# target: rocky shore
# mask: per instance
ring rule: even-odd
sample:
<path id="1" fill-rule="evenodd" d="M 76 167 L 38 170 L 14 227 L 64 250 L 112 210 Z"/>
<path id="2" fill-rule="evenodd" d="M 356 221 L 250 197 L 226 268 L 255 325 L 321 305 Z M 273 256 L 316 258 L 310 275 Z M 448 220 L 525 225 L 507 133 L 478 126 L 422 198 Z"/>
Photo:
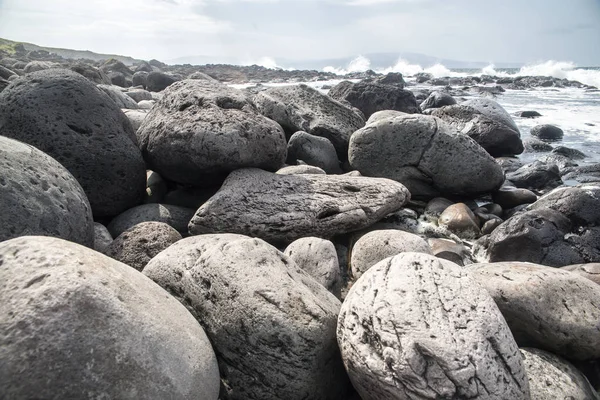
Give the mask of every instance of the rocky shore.
<path id="1" fill-rule="evenodd" d="M 493 98 L 505 90 L 551 86 L 595 90 L 581 83 L 546 77 L 503 78 L 499 77 L 435 78 L 421 73 L 415 81 L 432 89 L 413 90 L 400 73 L 380 75 L 370 71 L 342 77 L 323 72 L 270 70 L 255 66 L 168 66 L 155 60 L 128 66 L 119 61 L 70 61 L 39 51 L 0 57 L 0 373 L 0 398 L 215 399 L 599 399 L 600 369 L 600 164 L 577 165 L 586 154 L 561 145 L 562 128 L 543 124 L 532 130 L 533 139 L 523 140 L 515 119 L 536 117 L 532 109 L 511 116 Z M 346 78 L 326 94 L 302 83 Z M 237 90 L 227 84 L 285 82 L 291 85 Z M 517 155 L 542 150 L 546 155 L 525 166 Z"/>

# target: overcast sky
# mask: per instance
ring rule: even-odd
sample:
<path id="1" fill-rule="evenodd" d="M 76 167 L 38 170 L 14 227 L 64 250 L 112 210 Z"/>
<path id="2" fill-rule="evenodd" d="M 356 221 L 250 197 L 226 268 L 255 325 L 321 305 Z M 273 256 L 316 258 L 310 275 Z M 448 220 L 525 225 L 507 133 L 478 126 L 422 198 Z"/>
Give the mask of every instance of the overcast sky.
<path id="1" fill-rule="evenodd" d="M 314 59 L 344 57 L 377 52 L 417 52 L 441 58 L 469 61 L 496 62 L 536 62 L 550 59 L 572 61 L 581 66 L 600 65 L 600 0 L 76 0 L 0 0 L 0 37 L 42 45 L 132 56 L 137 58 L 169 60 L 184 56 L 201 55 L 232 57 L 256 61 L 262 57 L 294 59 Z"/>

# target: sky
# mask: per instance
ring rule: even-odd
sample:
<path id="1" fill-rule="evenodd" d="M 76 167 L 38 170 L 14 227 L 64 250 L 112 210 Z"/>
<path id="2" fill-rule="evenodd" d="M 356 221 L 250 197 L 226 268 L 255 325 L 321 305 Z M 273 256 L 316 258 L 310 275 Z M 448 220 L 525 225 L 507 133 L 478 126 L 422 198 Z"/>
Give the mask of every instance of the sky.
<path id="1" fill-rule="evenodd" d="M 76 0 L 0 0 L 0 37 L 39 45 L 124 55 L 142 59 L 156 59 L 167 61 L 186 56 L 203 55 L 225 60 L 235 59 L 244 62 L 270 57 L 275 59 L 300 60 L 331 59 L 380 52 L 416 52 L 436 57 L 463 61 L 532 63 L 548 60 L 572 61 L 580 66 L 600 66 L 600 0 Z"/>

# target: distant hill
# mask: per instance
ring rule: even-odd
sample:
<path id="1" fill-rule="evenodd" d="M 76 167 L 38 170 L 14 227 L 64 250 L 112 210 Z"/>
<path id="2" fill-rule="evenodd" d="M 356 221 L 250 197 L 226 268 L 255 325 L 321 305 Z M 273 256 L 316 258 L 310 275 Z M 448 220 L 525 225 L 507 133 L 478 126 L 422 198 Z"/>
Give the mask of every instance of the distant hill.
<path id="1" fill-rule="evenodd" d="M 112 54 L 104 54 L 96 53 L 86 50 L 77 50 L 58 48 L 46 47 L 24 42 L 11 41 L 11 40 L 0 38 L 0 49 L 10 54 L 15 54 L 17 45 L 22 44 L 26 51 L 36 51 L 43 50 L 57 55 L 66 59 L 86 59 L 96 61 L 104 60 L 112 58 L 120 61 L 127 65 L 131 65 L 140 61 L 131 57 Z"/>

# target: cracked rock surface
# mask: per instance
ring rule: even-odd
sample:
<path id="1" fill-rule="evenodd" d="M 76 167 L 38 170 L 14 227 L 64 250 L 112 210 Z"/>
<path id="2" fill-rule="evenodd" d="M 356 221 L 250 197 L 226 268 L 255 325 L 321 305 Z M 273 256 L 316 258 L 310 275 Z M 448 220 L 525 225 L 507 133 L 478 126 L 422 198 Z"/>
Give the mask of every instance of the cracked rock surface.
<path id="1" fill-rule="evenodd" d="M 216 358 L 206 334 L 190 313 L 164 290 L 134 269 L 88 248 L 56 238 L 30 236 L 4 241 L 0 246 L 0 399 L 188 399 L 217 400 L 219 390 L 219 372 Z"/>
<path id="2" fill-rule="evenodd" d="M 193 235 L 207 233 L 237 233 L 259 238 L 276 243 L 289 243 L 302 237 L 313 236 L 324 238 L 364 228 L 374 223 L 390 213 L 398 210 L 409 200 L 410 195 L 404 186 L 392 180 L 360 177 L 317 175 L 280 175 L 257 169 L 240 169 L 230 174 L 219 191 L 199 208 L 189 224 L 189 232 Z"/>
<path id="3" fill-rule="evenodd" d="M 522 348 L 521 351 L 529 382 L 531 394 L 531 400 L 568 399 L 580 400 L 597 400 L 600 398 L 586 378 L 580 371 L 567 361 L 551 353 L 541 350 L 533 348 Z"/>
<path id="4" fill-rule="evenodd" d="M 233 234 L 195 236 L 181 240 L 151 260 L 144 270 L 145 274 L 167 290 L 187 307 L 204 328 L 217 354 L 222 381 L 220 399 L 291 399 L 344 399 L 348 383 L 335 338 L 336 324 L 340 303 L 334 296 L 302 270 L 288 257 L 264 241 Z"/>
<path id="5" fill-rule="evenodd" d="M 94 230 L 91 208 L 86 195 L 77 180 L 56 160 L 32 146 L 0 135 L 0 241 L 7 240 L 18 236 L 35 235 L 52 236 L 72 241 L 90 247 L 94 246 Z"/>
<path id="6" fill-rule="evenodd" d="M 600 291 L 597 284 L 575 273 L 555 268 L 530 263 L 514 262 L 504 262 L 487 264 L 475 264 L 467 267 L 470 275 L 481 285 L 486 288 L 495 301 L 510 327 L 517 342 L 521 346 L 540 348 L 573 360 L 589 360 L 600 357 Z"/>
<path id="7" fill-rule="evenodd" d="M 151 168 L 166 178 L 175 182 L 199 186 L 211 184 L 233 170 L 246 167 L 256 167 L 275 170 L 282 166 L 286 157 L 286 142 L 283 130 L 278 124 L 260 114 L 241 91 L 213 81 L 188 79 L 173 84 L 166 89 L 162 98 L 147 115 L 137 132 L 144 158 Z"/>
<path id="8" fill-rule="evenodd" d="M 451 262 L 421 253 L 403 253 L 382 261 L 371 268 L 354 284 L 343 303 L 338 322 L 338 341 L 347 371 L 354 386 L 364 400 L 411 399 L 529 399 L 529 387 L 518 348 L 505 321 L 493 300 L 462 268 Z"/>
<path id="9" fill-rule="evenodd" d="M 413 198 L 428 199 L 442 195 L 458 194 L 468 196 L 489 192 L 499 188 L 504 180 L 504 175 L 501 167 L 484 149 L 468 136 L 459 134 L 441 120 L 427 115 L 403 115 L 374 122 L 355 132 L 351 137 L 348 154 L 351 166 L 359 171 L 365 176 L 373 176 L 389 178 L 404 184 L 409 190 Z"/>

